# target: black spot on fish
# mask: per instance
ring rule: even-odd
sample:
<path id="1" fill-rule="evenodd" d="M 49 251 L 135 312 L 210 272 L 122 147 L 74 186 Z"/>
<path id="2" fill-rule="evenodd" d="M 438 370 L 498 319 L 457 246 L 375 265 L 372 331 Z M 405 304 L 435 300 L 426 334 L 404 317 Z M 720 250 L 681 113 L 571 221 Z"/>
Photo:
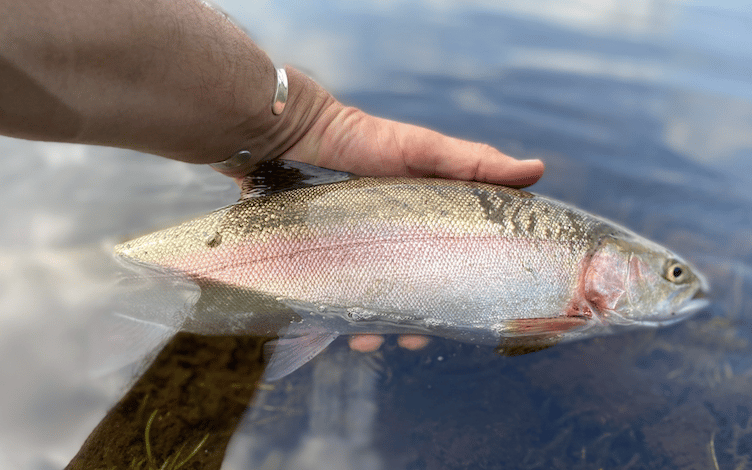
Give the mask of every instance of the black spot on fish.
<path id="1" fill-rule="evenodd" d="M 579 238 L 587 238 L 588 234 L 585 227 L 583 225 L 581 217 L 570 210 L 565 210 L 563 214 L 565 216 L 566 220 L 562 235 L 567 236 L 572 239 Z"/>
<path id="2" fill-rule="evenodd" d="M 514 196 L 507 194 L 501 190 L 492 192 L 488 190 L 479 188 L 472 188 L 471 193 L 478 198 L 478 202 L 484 212 L 485 217 L 490 221 L 505 227 L 508 220 L 506 214 L 508 206 L 514 202 Z"/>
<path id="3" fill-rule="evenodd" d="M 221 234 L 218 232 L 214 232 L 214 233 L 208 236 L 207 237 L 205 241 L 206 241 L 206 245 L 210 248 L 212 248 L 216 247 L 220 245 L 222 240 Z"/>
<path id="4" fill-rule="evenodd" d="M 535 230 L 537 223 L 537 215 L 534 213 L 530 213 L 527 220 L 528 222 L 527 229 L 528 233 L 532 234 Z"/>

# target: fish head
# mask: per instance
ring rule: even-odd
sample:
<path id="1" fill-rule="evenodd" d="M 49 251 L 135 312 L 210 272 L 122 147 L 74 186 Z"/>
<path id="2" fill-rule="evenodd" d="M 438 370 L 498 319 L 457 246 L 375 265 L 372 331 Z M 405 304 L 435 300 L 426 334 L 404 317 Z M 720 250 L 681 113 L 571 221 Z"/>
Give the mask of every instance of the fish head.
<path id="1" fill-rule="evenodd" d="M 708 282 L 698 270 L 672 251 L 628 231 L 620 231 L 604 236 L 591 256 L 585 275 L 584 296 L 603 321 L 613 325 L 628 325 L 661 326 L 685 319 L 708 305 L 707 295 L 709 290 Z"/>

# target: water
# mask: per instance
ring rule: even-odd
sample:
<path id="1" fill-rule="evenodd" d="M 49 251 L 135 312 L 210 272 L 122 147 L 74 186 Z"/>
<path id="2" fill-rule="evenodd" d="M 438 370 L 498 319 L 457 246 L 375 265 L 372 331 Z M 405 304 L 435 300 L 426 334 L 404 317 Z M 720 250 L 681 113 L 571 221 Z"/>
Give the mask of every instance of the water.
<path id="1" fill-rule="evenodd" d="M 244 464 L 274 468 L 448 468 L 749 468 L 752 464 L 752 430 L 749 392 L 752 388 L 752 211 L 752 11 L 742 3 L 540 1 L 498 5 L 494 2 L 326 2 L 301 6 L 278 2 L 222 2 L 222 6 L 242 22 L 277 63 L 291 62 L 308 71 L 343 101 L 382 116 L 416 123 L 461 137 L 488 142 L 516 156 L 544 158 L 548 173 L 533 189 L 618 221 L 683 254 L 707 274 L 713 287 L 713 306 L 695 318 L 667 329 L 642 331 L 559 346 L 527 356 L 500 359 L 490 349 L 436 340 L 423 352 L 405 352 L 390 337 L 380 353 L 366 358 L 348 355 L 344 341 L 335 342 L 322 358 L 260 393 L 229 446 L 225 469 L 244 468 Z M 0 468 L 41 469 L 64 467 L 100 420 L 133 381 L 126 378 L 90 378 L 86 373 L 92 322 L 110 309 L 116 267 L 108 256 L 114 243 L 181 221 L 235 200 L 238 190 L 210 170 L 120 150 L 2 139 L 3 168 L 0 172 L 3 228 L 0 250 L 4 268 L 0 276 Z"/>

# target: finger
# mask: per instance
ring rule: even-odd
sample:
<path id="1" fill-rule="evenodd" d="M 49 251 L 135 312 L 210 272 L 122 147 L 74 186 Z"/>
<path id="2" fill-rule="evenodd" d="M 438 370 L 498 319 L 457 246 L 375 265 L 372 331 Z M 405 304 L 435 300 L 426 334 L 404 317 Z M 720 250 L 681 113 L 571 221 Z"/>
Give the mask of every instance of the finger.
<path id="1" fill-rule="evenodd" d="M 537 181 L 542 175 L 545 168 L 541 160 L 518 160 L 502 153 L 489 145 L 466 141 L 446 136 L 431 130 L 410 125 L 393 123 L 395 135 L 408 173 L 415 176 L 440 176 L 449 178 L 480 181 L 517 187 L 529 186 Z"/>
<path id="2" fill-rule="evenodd" d="M 348 343 L 351 349 L 360 352 L 366 353 L 378 350 L 385 339 L 380 335 L 370 334 L 360 334 L 358 335 L 353 335 L 348 337 Z"/>
<path id="3" fill-rule="evenodd" d="M 419 335 L 400 335 L 397 340 L 398 345 L 403 348 L 414 351 L 425 348 L 429 344 L 429 339 L 427 336 Z"/>

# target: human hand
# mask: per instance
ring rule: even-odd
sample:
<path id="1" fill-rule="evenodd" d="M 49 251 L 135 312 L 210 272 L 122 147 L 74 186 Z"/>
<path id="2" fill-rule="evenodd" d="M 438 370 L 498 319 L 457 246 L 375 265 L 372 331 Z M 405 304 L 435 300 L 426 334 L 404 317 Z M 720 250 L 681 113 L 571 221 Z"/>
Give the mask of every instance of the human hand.
<path id="1" fill-rule="evenodd" d="M 456 139 L 425 128 L 371 116 L 358 109 L 346 106 L 328 96 L 316 119 L 298 141 L 282 154 L 282 158 L 300 161 L 320 166 L 366 176 L 434 176 L 456 179 L 481 181 L 516 187 L 530 186 L 542 176 L 544 165 L 540 160 L 517 160 L 502 153 L 489 145 Z"/>
<path id="2" fill-rule="evenodd" d="M 248 146 L 252 155 L 262 156 L 230 176 L 241 177 L 252 169 L 255 162 L 279 157 L 365 176 L 433 176 L 456 179 L 481 181 L 516 187 L 530 186 L 542 176 L 544 165 L 540 160 L 518 160 L 504 154 L 489 145 L 456 139 L 422 127 L 375 117 L 355 108 L 346 106 L 335 99 L 318 84 L 298 71 L 287 67 L 291 94 L 284 112 L 276 121 L 271 118 L 260 136 L 249 141 Z"/>

